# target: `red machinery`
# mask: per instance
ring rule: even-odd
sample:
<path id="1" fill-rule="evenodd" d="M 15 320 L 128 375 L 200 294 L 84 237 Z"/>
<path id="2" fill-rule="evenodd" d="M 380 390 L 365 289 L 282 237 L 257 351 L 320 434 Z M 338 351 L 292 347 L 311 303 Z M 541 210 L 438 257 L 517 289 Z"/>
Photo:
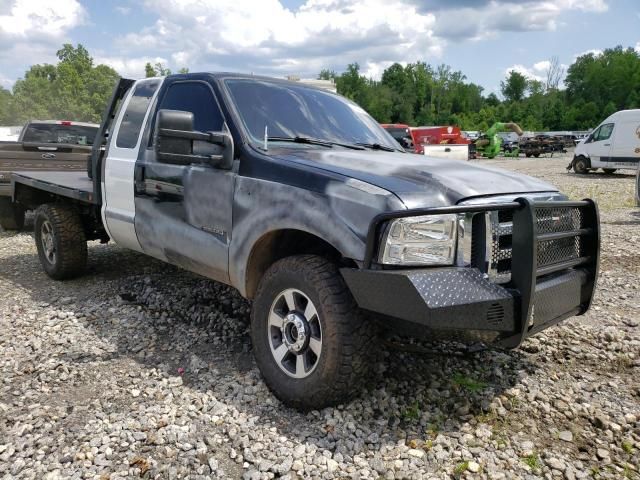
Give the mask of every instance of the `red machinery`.
<path id="1" fill-rule="evenodd" d="M 424 154 L 424 145 L 469 145 L 470 157 L 475 159 L 475 149 L 473 148 L 473 142 L 465 137 L 458 126 L 437 126 L 429 127 L 425 126 L 417 127 L 410 127 L 405 124 L 380 124 L 406 149 L 410 149 L 419 154 Z"/>

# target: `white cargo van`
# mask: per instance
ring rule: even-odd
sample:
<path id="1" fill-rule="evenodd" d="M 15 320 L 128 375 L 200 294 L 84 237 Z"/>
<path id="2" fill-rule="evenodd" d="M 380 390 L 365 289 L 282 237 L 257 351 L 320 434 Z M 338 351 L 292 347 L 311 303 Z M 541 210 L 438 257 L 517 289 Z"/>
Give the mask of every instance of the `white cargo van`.
<path id="1" fill-rule="evenodd" d="M 576 173 L 586 173 L 590 170 L 601 168 L 607 173 L 612 173 L 617 169 L 637 169 L 640 161 L 640 109 L 623 110 L 613 114 L 605 120 L 583 141 L 576 146 L 573 160 L 571 165 Z"/>

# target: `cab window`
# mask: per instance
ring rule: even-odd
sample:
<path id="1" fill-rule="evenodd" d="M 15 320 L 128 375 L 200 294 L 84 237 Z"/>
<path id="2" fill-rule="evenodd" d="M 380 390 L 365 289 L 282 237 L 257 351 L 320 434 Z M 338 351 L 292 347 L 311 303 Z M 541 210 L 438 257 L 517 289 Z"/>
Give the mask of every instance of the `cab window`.
<path id="1" fill-rule="evenodd" d="M 122 120 L 116 140 L 116 146 L 119 148 L 125 148 L 132 149 L 136 147 L 144 118 L 155 91 L 159 87 L 159 82 L 143 82 L 137 86 L 130 100 Z"/>
<path id="2" fill-rule="evenodd" d="M 614 127 L 614 123 L 605 124 L 600 126 L 596 131 L 593 136 L 593 142 L 606 140 L 610 138 Z"/>
<path id="3" fill-rule="evenodd" d="M 163 109 L 177 110 L 181 111 L 192 112 L 194 116 L 194 130 L 203 132 L 216 131 L 222 131 L 224 120 L 222 114 L 214 96 L 209 86 L 202 82 L 195 82 L 185 82 L 175 83 L 170 86 L 159 105 L 158 110 Z"/>

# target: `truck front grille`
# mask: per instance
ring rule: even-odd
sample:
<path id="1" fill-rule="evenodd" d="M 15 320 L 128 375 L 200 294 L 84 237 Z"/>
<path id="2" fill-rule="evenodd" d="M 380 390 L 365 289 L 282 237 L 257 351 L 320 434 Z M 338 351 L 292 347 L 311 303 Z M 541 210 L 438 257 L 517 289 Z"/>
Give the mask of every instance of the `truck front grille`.
<path id="1" fill-rule="evenodd" d="M 583 229 L 583 217 L 580 208 L 566 207 L 568 208 L 542 208 L 536 209 L 536 223 L 538 240 L 537 245 L 537 268 L 542 269 L 580 258 L 582 252 L 581 237 L 578 235 L 562 236 Z M 511 279 L 513 220 L 513 210 L 498 211 L 488 212 L 484 217 L 489 225 L 486 243 L 490 245 L 488 252 L 488 274 L 495 283 L 508 283 Z"/>

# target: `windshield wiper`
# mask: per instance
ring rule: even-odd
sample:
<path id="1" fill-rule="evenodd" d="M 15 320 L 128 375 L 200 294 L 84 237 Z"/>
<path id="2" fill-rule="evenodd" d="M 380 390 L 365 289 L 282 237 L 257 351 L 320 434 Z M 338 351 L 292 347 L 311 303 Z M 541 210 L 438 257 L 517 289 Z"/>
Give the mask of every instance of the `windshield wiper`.
<path id="1" fill-rule="evenodd" d="M 306 144 L 324 146 L 330 148 L 332 148 L 334 145 L 352 149 L 360 150 L 365 149 L 361 146 L 319 139 L 308 137 L 299 136 L 291 137 L 285 137 L 271 136 L 267 137 L 267 141 L 273 141 L 288 142 Z"/>
<path id="2" fill-rule="evenodd" d="M 356 142 L 355 145 L 356 145 L 374 150 L 379 150 L 383 151 L 392 152 L 397 151 L 395 148 L 384 145 L 377 143 L 368 143 Z"/>

